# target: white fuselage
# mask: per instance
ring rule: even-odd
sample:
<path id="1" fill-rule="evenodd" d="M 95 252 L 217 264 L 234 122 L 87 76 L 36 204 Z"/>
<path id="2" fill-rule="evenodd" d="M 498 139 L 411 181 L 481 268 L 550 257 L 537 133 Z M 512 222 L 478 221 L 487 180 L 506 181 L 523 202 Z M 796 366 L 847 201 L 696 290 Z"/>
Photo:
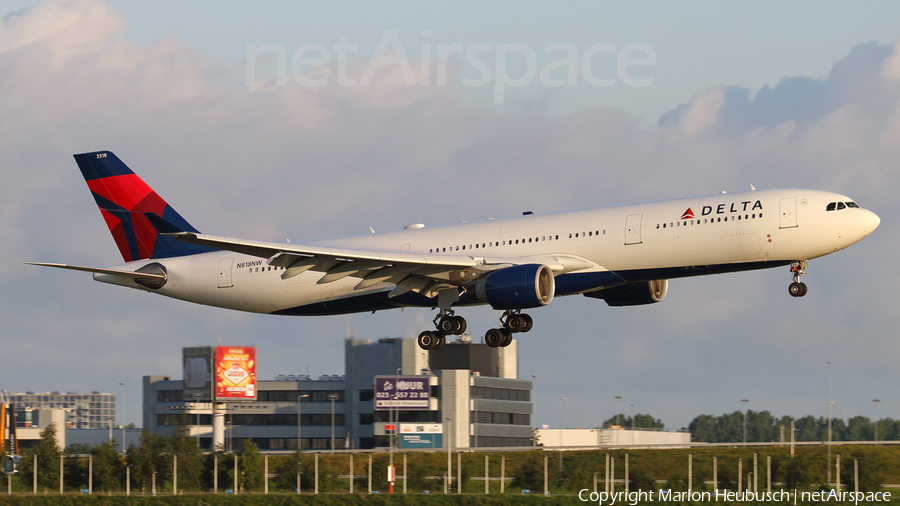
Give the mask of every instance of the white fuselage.
<path id="1" fill-rule="evenodd" d="M 866 237 L 880 222 L 875 213 L 854 207 L 826 212 L 829 202 L 852 202 L 847 196 L 821 191 L 787 189 L 715 194 L 716 195 L 425 227 L 320 240 L 303 243 L 336 248 L 408 253 L 419 255 L 458 255 L 489 263 L 502 263 L 507 258 L 566 256 L 594 264 L 594 268 L 561 276 L 582 276 L 591 272 L 610 271 L 628 282 L 681 277 L 779 266 L 794 261 L 808 260 L 838 251 Z M 322 272 L 311 271 L 283 280 L 280 268 L 270 266 L 265 259 L 226 251 L 216 251 L 189 256 L 132 262 L 121 268 L 133 270 L 153 261 L 164 265 L 168 276 L 167 284 L 154 292 L 167 296 L 206 305 L 259 313 L 288 312 L 296 308 L 315 307 L 308 312 L 299 311 L 287 314 L 320 314 L 365 311 L 412 304 L 398 300 L 391 306 L 374 306 L 370 303 L 353 303 L 390 291 L 393 286 L 383 282 L 361 290 L 355 289 L 360 279 L 349 277 L 321 285 Z M 557 281 L 557 295 L 585 292 L 595 288 Z M 147 290 L 128 279 L 95 273 L 94 279 Z"/>

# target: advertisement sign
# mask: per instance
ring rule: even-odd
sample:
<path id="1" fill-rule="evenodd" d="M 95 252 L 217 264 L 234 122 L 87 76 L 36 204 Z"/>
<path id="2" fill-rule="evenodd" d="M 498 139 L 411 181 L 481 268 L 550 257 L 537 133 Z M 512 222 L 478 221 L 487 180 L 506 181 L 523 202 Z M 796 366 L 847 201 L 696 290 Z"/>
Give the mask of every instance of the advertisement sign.
<path id="1" fill-rule="evenodd" d="M 430 403 L 430 392 L 429 377 L 423 376 L 400 377 L 390 376 L 377 376 L 375 380 L 375 404 L 374 409 L 377 411 L 393 409 L 404 410 L 428 410 Z"/>
<path id="2" fill-rule="evenodd" d="M 409 434 L 405 433 L 401 433 L 400 438 L 400 449 L 423 448 L 442 448 L 442 434 L 420 433 L 415 433 Z"/>
<path id="3" fill-rule="evenodd" d="M 213 356 L 212 347 L 191 347 L 183 349 L 183 400 L 188 401 L 198 400 L 203 401 L 208 401 L 212 399 L 213 392 L 212 383 L 212 364 Z"/>
<path id="4" fill-rule="evenodd" d="M 221 346 L 215 348 L 215 400 L 256 400 L 257 395 L 256 360 L 256 352 L 255 347 L 237 347 Z"/>
<path id="5" fill-rule="evenodd" d="M 418 433 L 420 434 L 424 433 L 429 434 L 443 434 L 443 424 L 437 424 L 433 423 L 427 424 L 411 424 L 405 423 L 400 425 L 400 429 L 401 433 L 406 434 Z"/>

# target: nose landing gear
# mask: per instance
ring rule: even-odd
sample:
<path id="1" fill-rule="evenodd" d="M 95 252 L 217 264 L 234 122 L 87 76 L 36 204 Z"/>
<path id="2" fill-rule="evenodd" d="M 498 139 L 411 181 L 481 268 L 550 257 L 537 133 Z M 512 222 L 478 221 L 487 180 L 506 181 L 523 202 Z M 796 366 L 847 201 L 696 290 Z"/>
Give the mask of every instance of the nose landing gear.
<path id="1" fill-rule="evenodd" d="M 801 277 L 806 274 L 806 270 L 808 266 L 808 261 L 804 260 L 802 261 L 796 262 L 791 265 L 791 270 L 793 277 L 793 281 L 789 286 L 789 294 L 794 297 L 802 297 L 806 295 L 808 289 L 806 284 L 800 281 Z"/>

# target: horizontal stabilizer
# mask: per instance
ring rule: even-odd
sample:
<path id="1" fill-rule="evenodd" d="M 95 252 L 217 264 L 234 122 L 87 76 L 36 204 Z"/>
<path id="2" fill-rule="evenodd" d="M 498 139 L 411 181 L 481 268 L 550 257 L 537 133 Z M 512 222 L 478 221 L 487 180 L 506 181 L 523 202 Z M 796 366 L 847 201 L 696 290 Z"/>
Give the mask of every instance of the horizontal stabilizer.
<path id="1" fill-rule="evenodd" d="M 123 276 L 134 278 L 166 280 L 167 276 L 163 274 L 148 273 L 120 270 L 89 267 L 52 263 L 25 262 L 29 265 L 45 266 L 64 269 L 103 274 Z"/>

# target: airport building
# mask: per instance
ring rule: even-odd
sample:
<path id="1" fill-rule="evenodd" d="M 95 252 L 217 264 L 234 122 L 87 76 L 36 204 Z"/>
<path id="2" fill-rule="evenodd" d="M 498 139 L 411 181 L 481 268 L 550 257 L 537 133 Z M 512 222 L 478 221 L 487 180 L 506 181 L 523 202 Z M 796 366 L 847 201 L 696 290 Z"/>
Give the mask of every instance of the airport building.
<path id="1" fill-rule="evenodd" d="M 68 429 L 97 429 L 114 427 L 116 414 L 116 396 L 108 393 L 102 393 L 94 391 L 89 394 L 81 394 L 77 392 L 71 392 L 63 393 L 57 392 L 37 393 L 33 392 L 15 393 L 3 392 L 4 402 L 16 404 L 17 418 L 17 424 L 21 427 L 28 427 L 33 423 L 32 414 L 34 410 L 57 409 L 65 409 L 65 424 Z"/>
<path id="2" fill-rule="evenodd" d="M 143 380 L 143 427 L 169 437 L 179 424 L 185 425 L 207 450 L 216 442 L 227 450 L 238 450 L 243 440 L 252 439 L 262 451 L 295 451 L 299 440 L 303 449 L 365 449 L 389 446 L 390 433 L 397 427 L 400 448 L 446 448 L 531 446 L 532 381 L 518 379 L 517 340 L 507 347 L 492 348 L 484 344 L 473 343 L 464 336 L 456 342 L 448 342 L 441 350 L 421 350 L 414 339 L 391 338 L 374 341 L 348 339 L 345 343 L 345 375 L 325 375 L 315 379 L 304 375 L 277 375 L 271 380 L 257 380 L 255 400 L 214 402 L 184 394 L 184 380 L 160 376 L 145 376 Z M 214 431 L 215 417 L 222 417 L 224 437 Z"/>

